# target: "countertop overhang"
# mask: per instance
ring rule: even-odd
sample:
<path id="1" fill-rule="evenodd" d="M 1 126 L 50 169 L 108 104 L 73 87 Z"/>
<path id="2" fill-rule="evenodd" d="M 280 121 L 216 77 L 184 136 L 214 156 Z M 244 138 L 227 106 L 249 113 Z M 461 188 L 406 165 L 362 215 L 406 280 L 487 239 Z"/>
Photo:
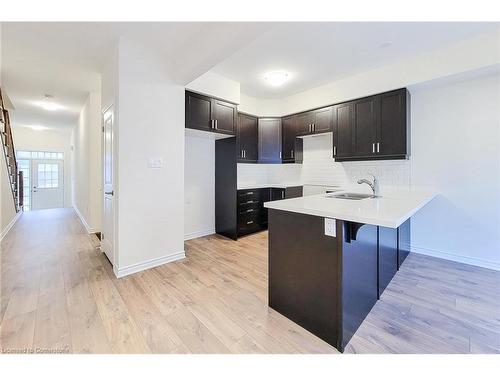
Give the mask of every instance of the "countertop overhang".
<path id="1" fill-rule="evenodd" d="M 392 228 L 397 228 L 433 199 L 437 194 L 436 192 L 426 191 L 418 191 L 398 192 L 383 194 L 379 197 L 359 200 L 352 200 L 332 198 L 326 197 L 329 195 L 334 195 L 347 191 L 341 191 L 331 194 L 320 194 L 290 199 L 267 202 L 264 205 L 265 208 L 337 219 Z"/>

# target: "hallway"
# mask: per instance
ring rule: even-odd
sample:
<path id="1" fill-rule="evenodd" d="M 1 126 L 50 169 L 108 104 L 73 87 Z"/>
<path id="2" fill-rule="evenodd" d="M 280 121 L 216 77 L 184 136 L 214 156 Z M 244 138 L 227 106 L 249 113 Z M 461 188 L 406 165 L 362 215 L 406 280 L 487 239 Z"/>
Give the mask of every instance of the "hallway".
<path id="1" fill-rule="evenodd" d="M 244 237 L 237 242 L 215 235 L 198 238 L 185 243 L 188 258 L 116 280 L 109 262 L 98 248 L 97 237 L 87 234 L 73 209 L 52 209 L 24 213 L 3 241 L 1 251 L 1 306 L 0 351 L 5 352 L 110 353 L 338 353 L 335 349 L 289 320 L 267 307 L 267 231 Z M 500 353 L 500 303 L 498 299 L 500 273 L 489 270 L 412 253 L 345 349 L 350 353 Z"/>

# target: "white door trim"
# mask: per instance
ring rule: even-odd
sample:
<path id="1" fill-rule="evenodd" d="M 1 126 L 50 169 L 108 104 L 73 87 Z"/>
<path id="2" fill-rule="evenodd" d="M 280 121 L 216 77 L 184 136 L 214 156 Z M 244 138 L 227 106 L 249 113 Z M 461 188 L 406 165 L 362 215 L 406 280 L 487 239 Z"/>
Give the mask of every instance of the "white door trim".
<path id="1" fill-rule="evenodd" d="M 110 249 L 112 253 L 108 257 L 112 263 L 115 276 L 118 272 L 118 252 L 117 247 L 118 243 L 117 238 L 117 210 L 116 205 L 118 193 L 117 192 L 116 179 L 117 173 L 116 162 L 117 164 L 116 155 L 116 122 L 115 124 L 116 115 L 114 111 L 114 103 L 102 110 L 101 117 L 101 124 L 102 128 L 101 135 L 101 146 L 102 150 L 101 154 L 102 176 L 102 196 L 101 198 L 103 203 L 102 218 L 102 225 L 101 240 L 101 251 L 106 252 L 106 235 L 105 231 L 106 225 L 106 205 L 107 193 L 112 192 L 112 227 L 112 249 Z M 112 118 L 111 146 L 112 162 L 112 187 L 106 186 L 105 145 L 105 117 L 108 113 L 109 112 Z"/>

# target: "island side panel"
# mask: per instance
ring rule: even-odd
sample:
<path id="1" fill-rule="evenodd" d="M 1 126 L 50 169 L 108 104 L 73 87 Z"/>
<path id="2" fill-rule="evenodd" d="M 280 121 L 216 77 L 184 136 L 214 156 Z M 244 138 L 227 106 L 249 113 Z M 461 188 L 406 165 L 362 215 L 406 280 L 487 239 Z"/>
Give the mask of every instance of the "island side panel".
<path id="1" fill-rule="evenodd" d="M 337 347 L 341 351 L 342 351 L 377 301 L 378 292 L 377 247 L 377 226 L 364 224 L 354 223 L 343 221 L 343 240 L 341 257 L 342 271 L 341 279 L 342 289 L 342 295 L 341 299 L 342 303 L 341 333 Z"/>
<path id="2" fill-rule="evenodd" d="M 269 209 L 269 306 L 335 347 L 338 342 L 338 330 L 341 325 L 339 314 L 340 284 L 339 286 L 340 265 L 339 261 L 341 242 L 340 233 L 335 237 L 325 236 L 324 218 L 320 217 Z"/>
<path id="3" fill-rule="evenodd" d="M 407 219 L 398 229 L 398 269 L 403 263 L 407 256 L 409 255 L 411 247 L 411 229 L 410 231 L 411 223 L 411 219 Z"/>
<path id="4" fill-rule="evenodd" d="M 384 227 L 378 227 L 379 235 L 379 257 L 378 261 L 379 271 L 379 282 L 378 297 L 380 297 L 398 270 L 398 240 L 397 229 Z"/>

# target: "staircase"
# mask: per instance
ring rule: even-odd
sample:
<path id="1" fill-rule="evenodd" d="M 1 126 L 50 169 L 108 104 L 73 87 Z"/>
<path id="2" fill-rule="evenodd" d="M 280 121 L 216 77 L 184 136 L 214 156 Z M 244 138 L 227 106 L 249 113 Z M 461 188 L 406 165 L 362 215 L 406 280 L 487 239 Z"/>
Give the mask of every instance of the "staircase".
<path id="1" fill-rule="evenodd" d="M 8 110 L 5 109 L 1 88 L 0 89 L 0 131 L 2 147 L 5 157 L 11 190 L 13 196 L 16 212 L 20 211 L 23 206 L 23 180 L 22 171 L 18 171 L 16 158 L 10 121 Z"/>

